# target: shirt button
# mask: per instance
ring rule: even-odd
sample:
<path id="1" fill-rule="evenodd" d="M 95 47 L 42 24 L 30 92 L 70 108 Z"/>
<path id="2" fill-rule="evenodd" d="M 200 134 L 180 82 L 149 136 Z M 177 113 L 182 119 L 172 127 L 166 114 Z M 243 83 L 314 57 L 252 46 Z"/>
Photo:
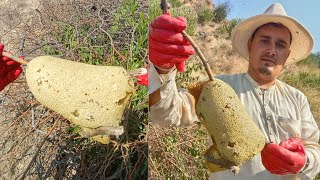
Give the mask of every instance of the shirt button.
<path id="1" fill-rule="evenodd" d="M 272 117 L 268 116 L 267 119 L 270 120 L 271 118 Z"/>

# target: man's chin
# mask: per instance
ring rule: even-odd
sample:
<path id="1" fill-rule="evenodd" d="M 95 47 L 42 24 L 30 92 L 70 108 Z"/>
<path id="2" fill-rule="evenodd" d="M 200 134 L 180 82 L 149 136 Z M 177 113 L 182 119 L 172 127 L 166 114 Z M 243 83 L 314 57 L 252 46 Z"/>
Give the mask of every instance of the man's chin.
<path id="1" fill-rule="evenodd" d="M 272 67 L 266 66 L 262 66 L 264 67 L 259 68 L 259 72 L 260 74 L 269 76 L 272 75 Z"/>

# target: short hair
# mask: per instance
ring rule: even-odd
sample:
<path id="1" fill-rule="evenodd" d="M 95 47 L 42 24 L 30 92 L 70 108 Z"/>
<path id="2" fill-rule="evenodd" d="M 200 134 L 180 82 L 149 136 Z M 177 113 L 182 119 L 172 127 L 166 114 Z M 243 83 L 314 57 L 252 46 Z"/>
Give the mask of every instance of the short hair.
<path id="1" fill-rule="evenodd" d="M 292 35 L 289 29 L 284 25 L 280 23 L 270 22 L 265 24 L 264 24 L 258 27 L 252 34 L 251 39 L 253 40 L 255 35 L 257 31 L 263 27 L 268 26 L 270 26 L 280 28 L 284 28 L 288 30 L 290 35 L 290 46 L 292 42 Z"/>

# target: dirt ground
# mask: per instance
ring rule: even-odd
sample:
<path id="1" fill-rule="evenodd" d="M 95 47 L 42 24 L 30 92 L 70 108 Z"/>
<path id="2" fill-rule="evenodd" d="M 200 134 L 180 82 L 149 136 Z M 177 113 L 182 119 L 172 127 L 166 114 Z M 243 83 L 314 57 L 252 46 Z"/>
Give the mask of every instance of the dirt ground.
<path id="1" fill-rule="evenodd" d="M 26 167 L 29 161 L 30 162 L 35 149 L 34 147 L 28 148 L 26 150 L 26 156 L 22 157 L 20 155 L 20 161 L 16 161 L 12 160 L 17 157 L 10 152 L 18 150 L 14 148 L 16 138 L 9 138 L 12 134 L 14 125 L 15 109 L 21 103 L 16 101 L 22 97 L 27 99 L 31 98 L 31 94 L 23 90 L 22 86 L 24 79 L 21 77 L 17 82 L 0 93 L 0 131 L 2 135 L 0 139 L 0 158 L 2 162 L 0 164 L 0 179 L 9 179 L 16 176 L 13 174 L 20 174 Z M 39 6 L 39 0 L 34 0 L 16 1 L 10 0 L 4 0 L 0 2 L 1 15 L 0 18 L 0 25 L 1 29 L 0 34 L 0 42 L 5 45 L 5 49 L 15 54 L 22 54 L 24 50 L 22 45 L 27 32 L 23 29 L 27 26 L 30 26 L 36 13 L 35 9 Z M 12 93 L 15 91 L 14 96 L 7 97 L 7 95 Z M 16 91 L 20 91 L 21 94 L 17 96 Z M 13 110 L 13 114 L 9 112 Z"/>

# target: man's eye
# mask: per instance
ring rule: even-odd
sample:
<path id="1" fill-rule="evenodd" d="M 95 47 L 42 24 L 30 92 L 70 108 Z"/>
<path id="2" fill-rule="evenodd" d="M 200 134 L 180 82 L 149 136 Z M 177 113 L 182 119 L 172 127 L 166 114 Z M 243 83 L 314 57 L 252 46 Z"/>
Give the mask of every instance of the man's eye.
<path id="1" fill-rule="evenodd" d="M 268 42 L 268 40 L 266 39 L 261 39 L 261 42 L 265 44 L 269 43 Z"/>
<path id="2" fill-rule="evenodd" d="M 277 43 L 276 46 L 279 48 L 286 48 L 286 45 L 281 43 Z"/>

